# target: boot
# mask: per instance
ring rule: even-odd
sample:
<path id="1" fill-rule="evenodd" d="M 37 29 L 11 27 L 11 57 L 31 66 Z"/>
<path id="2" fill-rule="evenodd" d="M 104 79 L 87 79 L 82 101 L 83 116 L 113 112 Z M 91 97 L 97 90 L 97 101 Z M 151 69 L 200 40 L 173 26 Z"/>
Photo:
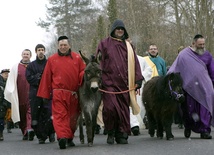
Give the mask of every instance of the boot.
<path id="1" fill-rule="evenodd" d="M 97 124 L 95 128 L 95 134 L 100 134 L 101 127 Z"/>
<path id="2" fill-rule="evenodd" d="M 12 122 L 8 121 L 7 124 L 7 131 L 8 133 L 12 133 L 11 129 L 12 127 Z"/>
<path id="3" fill-rule="evenodd" d="M 4 139 L 3 135 L 3 131 L 0 131 L 0 141 L 3 141 Z"/>
<path id="4" fill-rule="evenodd" d="M 109 130 L 108 132 L 107 143 L 110 144 L 114 144 L 114 140 L 115 132 L 114 130 Z"/>
<path id="5" fill-rule="evenodd" d="M 119 132 L 116 132 L 115 136 L 115 140 L 117 143 L 118 144 L 128 144 L 128 134 L 127 133 L 123 133 L 118 131 Z"/>

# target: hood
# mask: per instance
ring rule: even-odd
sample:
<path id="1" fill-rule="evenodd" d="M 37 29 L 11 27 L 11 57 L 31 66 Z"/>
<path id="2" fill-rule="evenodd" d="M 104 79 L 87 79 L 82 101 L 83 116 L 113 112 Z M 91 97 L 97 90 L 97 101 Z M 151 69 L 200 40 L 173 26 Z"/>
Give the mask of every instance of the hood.
<path id="1" fill-rule="evenodd" d="M 128 39 L 128 37 L 129 37 L 127 32 L 125 28 L 125 26 L 122 20 L 116 19 L 118 20 L 115 20 L 112 26 L 110 34 L 111 37 L 114 37 L 114 30 L 118 27 L 120 27 L 124 28 L 124 39 Z"/>

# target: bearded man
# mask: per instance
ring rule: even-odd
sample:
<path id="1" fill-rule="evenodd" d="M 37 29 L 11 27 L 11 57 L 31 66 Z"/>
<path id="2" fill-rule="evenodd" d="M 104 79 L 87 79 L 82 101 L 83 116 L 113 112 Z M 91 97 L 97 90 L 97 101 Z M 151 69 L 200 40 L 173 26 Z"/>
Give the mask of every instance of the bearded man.
<path id="1" fill-rule="evenodd" d="M 193 131 L 200 134 L 200 138 L 205 139 L 212 139 L 211 132 L 211 125 L 214 125 L 214 121 L 213 117 L 214 107 L 213 105 L 214 101 L 214 91 L 213 87 L 214 79 L 214 62 L 212 56 L 209 51 L 205 50 L 205 39 L 202 35 L 198 34 L 193 38 L 192 46 L 186 48 L 181 51 L 167 73 L 174 72 L 180 72 L 181 76 L 183 79 L 183 88 L 185 92 L 185 102 L 181 106 L 183 113 L 184 126 L 185 126 L 184 134 L 186 138 L 189 138 L 191 134 L 191 131 Z"/>

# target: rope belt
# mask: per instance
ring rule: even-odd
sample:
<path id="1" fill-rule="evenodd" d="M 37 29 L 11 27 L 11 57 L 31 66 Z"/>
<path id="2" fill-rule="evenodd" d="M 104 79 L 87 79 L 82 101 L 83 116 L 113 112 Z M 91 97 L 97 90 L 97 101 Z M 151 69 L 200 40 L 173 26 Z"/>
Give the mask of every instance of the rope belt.
<path id="1" fill-rule="evenodd" d="M 52 89 L 55 90 L 60 90 L 69 92 L 74 96 L 76 97 L 74 98 L 78 98 L 77 92 L 65 89 Z"/>
<path id="2" fill-rule="evenodd" d="M 121 94 L 126 93 L 130 91 L 135 90 L 135 88 L 133 88 L 131 89 L 118 92 L 107 91 L 99 88 L 99 91 L 110 94 Z"/>

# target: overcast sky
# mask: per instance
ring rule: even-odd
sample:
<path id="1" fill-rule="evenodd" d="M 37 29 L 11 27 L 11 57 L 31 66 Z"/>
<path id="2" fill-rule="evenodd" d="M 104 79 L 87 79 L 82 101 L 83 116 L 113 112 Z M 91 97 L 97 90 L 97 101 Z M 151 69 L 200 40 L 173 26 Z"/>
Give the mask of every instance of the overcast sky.
<path id="1" fill-rule="evenodd" d="M 0 70 L 6 68 L 10 68 L 16 63 L 18 63 L 21 59 L 21 52 L 27 48 L 31 50 L 33 54 L 31 60 L 35 60 L 35 46 L 39 43 L 44 44 L 45 36 L 45 30 L 44 30 L 37 26 L 35 22 L 37 22 L 40 17 L 45 18 L 45 12 L 46 10 L 45 5 L 47 2 L 47 0 L 1 0 L 0 3 L 0 21 L 1 19 L 0 30 Z"/>

